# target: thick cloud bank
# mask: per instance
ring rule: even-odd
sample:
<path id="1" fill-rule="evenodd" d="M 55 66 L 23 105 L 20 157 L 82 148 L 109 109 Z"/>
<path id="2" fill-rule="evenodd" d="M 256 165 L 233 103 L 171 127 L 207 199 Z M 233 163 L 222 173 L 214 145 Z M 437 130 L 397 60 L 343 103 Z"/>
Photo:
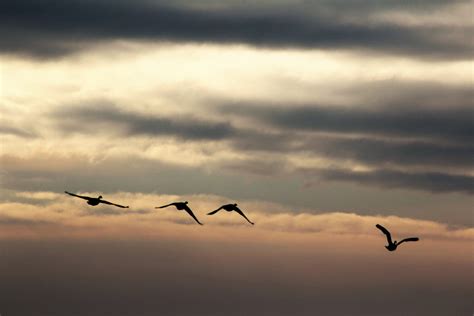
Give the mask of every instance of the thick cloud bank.
<path id="1" fill-rule="evenodd" d="M 193 42 L 244 43 L 251 45 L 277 47 L 295 47 L 371 51 L 422 58 L 469 59 L 472 55 L 472 27 L 467 18 L 461 15 L 456 20 L 443 23 L 428 21 L 416 23 L 408 23 L 418 16 L 410 12 L 424 6 L 433 14 L 448 15 L 453 13 L 449 5 L 454 6 L 468 6 L 468 1 L 455 3 L 442 1 L 434 4 L 427 1 L 421 3 L 400 5 L 395 3 L 387 5 L 376 5 L 371 1 L 361 1 L 358 5 L 320 1 L 304 3 L 285 3 L 256 5 L 245 7 L 230 3 L 227 7 L 203 3 L 200 7 L 162 1 L 70 1 L 66 2 L 21 0 L 4 2 L 0 8 L 2 52 L 25 53 L 39 57 L 51 58 L 83 49 L 98 42 L 124 39 L 132 40 Z M 405 19 L 390 18 L 398 15 L 408 15 Z M 368 9 L 372 4 L 379 10 Z"/>

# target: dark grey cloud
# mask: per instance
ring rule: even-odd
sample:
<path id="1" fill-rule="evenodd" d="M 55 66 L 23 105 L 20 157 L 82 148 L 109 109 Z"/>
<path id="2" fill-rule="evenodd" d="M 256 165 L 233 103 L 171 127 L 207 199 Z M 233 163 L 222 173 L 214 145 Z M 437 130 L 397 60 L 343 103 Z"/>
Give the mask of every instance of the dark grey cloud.
<path id="1" fill-rule="evenodd" d="M 307 144 L 308 148 L 312 148 L 316 153 L 333 158 L 346 159 L 362 162 L 369 165 L 380 165 L 389 164 L 401 166 L 437 166 L 443 168 L 467 168 L 474 167 L 474 145 L 458 146 L 413 141 L 405 142 L 399 142 L 360 138 L 362 139 L 339 139 L 331 141 L 322 141 L 311 146 L 311 144 Z"/>
<path id="2" fill-rule="evenodd" d="M 248 174 L 263 176 L 273 176 L 284 173 L 289 171 L 290 167 L 288 163 L 284 159 L 280 158 L 280 159 L 273 157 L 257 157 L 259 158 L 247 159 L 237 159 L 230 161 L 225 161 L 217 165 L 219 166 L 217 167 L 226 169 L 231 170 L 238 173 L 242 172 Z"/>
<path id="3" fill-rule="evenodd" d="M 429 82 L 407 82 L 396 80 L 389 80 L 371 83 L 362 83 L 349 87 L 340 87 L 335 93 L 344 95 L 363 105 L 352 104 L 348 105 L 318 104 L 271 104 L 240 102 L 228 103 L 221 101 L 216 109 L 223 115 L 243 119 L 253 123 L 256 130 L 252 133 L 239 132 L 239 137 L 232 139 L 231 145 L 238 151 L 273 153 L 282 155 L 305 154 L 327 157 L 337 162 L 348 160 L 358 162 L 379 169 L 395 168 L 410 171 L 427 167 L 449 176 L 452 171 L 464 172 L 473 167 L 474 155 L 474 109 L 472 88 L 464 86 L 447 85 Z M 422 188 L 421 181 L 416 187 Z"/>
<path id="4" fill-rule="evenodd" d="M 336 169 L 323 169 L 315 173 L 321 177 L 328 180 L 343 181 L 349 181 L 363 184 L 367 184 L 391 188 L 418 189 L 429 190 L 436 193 L 443 192 L 464 192 L 470 194 L 474 194 L 474 177 L 466 175 L 456 175 L 437 172 L 424 172 L 412 173 L 400 171 L 386 170 L 379 170 L 363 172 L 357 172 L 348 170 Z M 309 170 L 300 170 L 304 172 Z M 314 173 L 314 170 L 309 171 Z"/>
<path id="5" fill-rule="evenodd" d="M 379 136 L 406 138 L 412 139 L 416 138 L 429 139 L 454 143 L 466 143 L 471 144 L 474 133 L 474 107 L 470 104 L 457 106 L 448 104 L 444 107 L 426 107 L 422 105 L 410 107 L 402 104 L 398 107 L 384 106 L 375 107 L 355 106 L 348 107 L 316 104 L 302 105 L 289 105 L 285 107 L 268 105 L 237 104 L 226 105 L 221 108 L 221 113 L 234 114 L 254 120 L 256 124 L 261 123 L 292 131 L 326 132 L 344 134 L 360 134 L 368 136 Z"/>
<path id="6" fill-rule="evenodd" d="M 110 131 L 122 134 L 128 136 L 171 136 L 186 140 L 217 140 L 229 137 L 234 133 L 234 129 L 230 124 L 222 122 L 205 121 L 191 117 L 182 116 L 178 117 L 161 117 L 126 111 L 107 102 L 103 103 L 99 103 L 78 107 L 63 107 L 54 111 L 51 115 L 55 122 L 62 132 L 67 133 L 84 133 L 93 134 L 99 131 L 106 133 Z"/>
<path id="7" fill-rule="evenodd" d="M 345 5 L 340 2 L 335 5 L 325 2 L 318 2 L 313 5 L 273 6 L 269 3 L 254 10 L 223 6 L 207 8 L 204 4 L 193 8 L 188 5 L 173 5 L 169 2 L 127 1 L 75 1 L 61 2 L 49 0 L 42 1 L 21 0 L 3 2 L 0 8 L 1 51 L 12 53 L 18 52 L 40 57 L 53 57 L 78 50 L 100 41 L 120 39 L 159 41 L 234 43 L 244 43 L 260 46 L 318 48 L 327 49 L 351 49 L 407 55 L 423 58 L 469 59 L 474 51 L 471 39 L 472 27 L 468 22 L 465 26 L 453 25 L 402 25 L 389 22 L 368 22 L 368 16 L 361 15 L 363 6 Z M 389 10 L 398 7 L 381 5 L 381 10 Z"/>
<path id="8" fill-rule="evenodd" d="M 474 134 L 474 96 L 472 88 L 468 85 L 454 85 L 431 82 L 406 81 L 393 79 L 380 81 L 345 84 L 327 88 L 332 93 L 347 100 L 340 104 L 293 104 L 289 103 L 275 104 L 244 102 L 229 103 L 224 100 L 216 100 L 217 108 L 212 108 L 227 117 L 237 116 L 252 123 L 256 131 L 239 132 L 239 137 L 233 140 L 233 145 L 237 150 L 264 151 L 279 153 L 306 152 L 334 158 L 356 160 L 370 164 L 433 165 L 448 167 L 465 167 L 472 166 L 474 145 L 472 138 Z M 325 88 L 303 83 L 297 83 L 304 93 Z"/>
<path id="9" fill-rule="evenodd" d="M 259 107 L 257 117 L 264 116 L 263 120 L 267 121 L 266 114 L 279 125 L 281 118 L 291 120 L 291 114 L 297 119 L 314 120 L 315 126 L 310 126 L 306 122 L 300 127 L 304 131 L 308 128 L 327 130 L 338 133 L 347 134 L 357 131 L 366 130 L 373 133 L 411 137 L 439 136 L 446 125 L 441 120 L 447 120 L 449 124 L 460 128 L 456 131 L 448 128 L 447 133 L 457 133 L 453 135 L 443 135 L 442 142 L 379 140 L 369 133 L 366 137 L 350 138 L 315 135 L 302 135 L 298 133 L 280 131 L 275 133 L 266 132 L 258 129 L 253 130 L 236 128 L 228 123 L 207 122 L 190 117 L 168 118 L 151 116 L 122 110 L 107 103 L 99 104 L 93 106 L 66 108 L 55 111 L 53 116 L 64 133 L 84 133 L 93 134 L 103 130 L 107 133 L 112 130 L 126 136 L 176 137 L 180 139 L 190 141 L 197 140 L 226 141 L 236 150 L 287 154 L 294 153 L 311 153 L 340 160 L 352 160 L 371 165 L 426 166 L 437 166 L 447 168 L 465 168 L 473 166 L 474 145 L 470 143 L 469 133 L 472 128 L 468 122 L 473 121 L 469 116 L 458 115 L 465 126 L 456 126 L 456 116 L 449 112 L 451 118 L 443 111 L 435 115 L 435 119 L 423 121 L 426 115 L 416 115 L 412 113 L 404 113 L 395 119 L 391 118 L 394 113 L 360 114 L 358 110 L 308 109 L 301 108 L 296 110 L 305 113 L 311 113 L 314 117 L 298 116 L 290 110 L 285 110 L 281 113 L 272 109 L 265 112 Z M 249 171 L 265 175 L 285 169 L 280 162 L 270 161 L 266 158 L 256 157 L 254 163 L 234 161 L 221 164 L 224 168 L 239 169 L 247 166 Z M 397 126 L 402 124 L 403 119 L 414 119 L 424 126 L 421 134 L 415 125 L 411 130 L 402 125 L 398 131 Z M 320 117 L 315 113 L 324 113 L 320 116 L 330 116 L 331 121 Z M 344 126 L 340 121 L 354 126 Z M 392 121 L 392 126 L 385 122 Z M 456 144 L 449 144 L 452 139 Z M 323 124 L 317 125 L 321 120 Z"/>
<path id="10" fill-rule="evenodd" d="M 465 169 L 474 166 L 474 145 L 467 144 L 455 145 L 442 143 L 419 141 L 398 141 L 365 137 L 346 138 L 342 136 L 312 135 L 279 132 L 275 133 L 256 132 L 239 134 L 230 144 L 238 151 L 246 151 L 258 153 L 293 154 L 302 154 L 307 153 L 339 160 L 351 160 L 374 166 L 395 165 L 402 167 L 430 166 L 437 167 Z"/>
<path id="11" fill-rule="evenodd" d="M 335 86 L 329 86 L 331 93 L 338 96 L 342 95 L 350 99 L 351 105 L 358 102 L 363 105 L 378 107 L 382 106 L 386 108 L 393 107 L 405 111 L 408 109 L 447 108 L 451 108 L 455 111 L 461 107 L 474 107 L 474 92 L 470 84 L 461 83 L 453 84 L 445 82 L 399 79 L 390 79 L 386 80 L 377 80 L 366 82 L 350 82 L 349 84 L 342 82 Z M 302 87 L 307 91 L 314 92 L 315 88 L 310 82 Z"/>
<path id="12" fill-rule="evenodd" d="M 231 146 L 238 151 L 251 153 L 256 158 L 231 162 L 220 166 L 252 173 L 277 176 L 295 170 L 290 162 L 284 163 L 286 157 L 294 157 L 300 155 L 306 155 L 329 158 L 333 166 L 346 161 L 360 163 L 378 170 L 373 172 L 361 173 L 335 169 L 326 169 L 312 168 L 304 170 L 305 173 L 324 179 L 350 182 L 379 187 L 422 190 L 431 192 L 444 193 L 456 192 L 470 194 L 474 193 L 474 177 L 461 174 L 474 168 L 474 146 L 470 144 L 455 144 L 406 140 L 398 141 L 368 137 L 348 138 L 343 136 L 313 135 L 280 132 L 282 133 L 262 133 L 252 137 L 239 137 L 231 140 Z M 273 154 L 272 159 L 264 160 L 269 154 Z"/>
<path id="13" fill-rule="evenodd" d="M 347 10 L 355 14 L 359 14 L 376 13 L 397 10 L 399 12 L 431 12 L 447 6 L 455 4 L 466 3 L 466 0 L 429 0 L 407 1 L 387 0 L 382 2 L 375 0 L 363 0 L 355 1 L 335 0 L 331 1 L 321 0 L 306 1 L 284 0 L 275 1 L 271 0 L 264 0 L 256 2 L 243 2 L 239 0 L 230 0 L 223 3 L 213 0 L 204 0 L 197 2 L 189 2 L 185 0 L 168 0 L 161 3 L 185 5 L 188 7 L 203 10 L 212 10 L 216 11 L 224 9 L 232 9 L 242 11 L 248 11 L 270 9 L 281 12 L 291 12 L 303 8 L 309 11 L 317 11 L 317 9 L 325 12 L 325 14 L 336 13 L 341 10 Z"/>

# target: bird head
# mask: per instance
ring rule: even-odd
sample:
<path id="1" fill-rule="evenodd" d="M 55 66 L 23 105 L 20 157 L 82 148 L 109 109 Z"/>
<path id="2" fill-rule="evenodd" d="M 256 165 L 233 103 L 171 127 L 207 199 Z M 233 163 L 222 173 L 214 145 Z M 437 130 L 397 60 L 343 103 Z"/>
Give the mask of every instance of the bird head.
<path id="1" fill-rule="evenodd" d="M 237 206 L 237 203 L 234 203 L 233 206 Z"/>
<path id="2" fill-rule="evenodd" d="M 101 194 L 98 198 L 98 199 L 102 199 L 102 198 Z"/>
<path id="3" fill-rule="evenodd" d="M 188 204 L 188 201 L 185 201 L 184 204 Z"/>

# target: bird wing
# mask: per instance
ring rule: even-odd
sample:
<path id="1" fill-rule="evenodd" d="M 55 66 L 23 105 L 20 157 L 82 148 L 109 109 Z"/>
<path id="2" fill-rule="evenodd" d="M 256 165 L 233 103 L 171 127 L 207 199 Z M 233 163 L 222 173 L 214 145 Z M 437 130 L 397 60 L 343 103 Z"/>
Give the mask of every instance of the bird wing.
<path id="1" fill-rule="evenodd" d="M 124 206 L 117 204 L 104 200 L 100 199 L 99 202 L 99 203 L 103 203 L 104 204 L 116 206 L 122 208 L 129 208 L 129 206 Z"/>
<path id="2" fill-rule="evenodd" d="M 164 208 L 175 205 L 175 203 L 171 203 L 169 204 L 157 207 L 154 208 Z"/>
<path id="3" fill-rule="evenodd" d="M 234 211 L 236 212 L 245 218 L 250 224 L 254 225 L 254 223 L 249 220 L 243 212 L 243 211 L 238 208 L 239 207 L 234 207 Z"/>
<path id="4" fill-rule="evenodd" d="M 222 206 L 217 209 L 207 214 L 207 215 L 211 215 L 215 214 L 223 208 L 223 206 Z"/>
<path id="5" fill-rule="evenodd" d="M 413 241 L 419 241 L 419 238 L 417 237 L 409 237 L 411 238 L 406 238 L 402 240 L 399 242 L 398 241 L 398 245 L 399 245 L 404 242 Z"/>
<path id="6" fill-rule="evenodd" d="M 67 194 L 75 197 L 81 198 L 87 200 L 91 199 L 90 197 L 78 195 L 73 193 L 67 192 L 69 191 L 63 191 Z"/>
<path id="7" fill-rule="evenodd" d="M 389 244 L 392 244 L 392 241 L 390 232 L 385 228 L 381 225 L 380 224 L 376 224 L 376 227 L 383 232 L 386 236 Z"/>
<path id="8" fill-rule="evenodd" d="M 185 209 L 185 210 L 198 224 L 203 225 L 196 217 L 190 208 L 186 206 Z"/>

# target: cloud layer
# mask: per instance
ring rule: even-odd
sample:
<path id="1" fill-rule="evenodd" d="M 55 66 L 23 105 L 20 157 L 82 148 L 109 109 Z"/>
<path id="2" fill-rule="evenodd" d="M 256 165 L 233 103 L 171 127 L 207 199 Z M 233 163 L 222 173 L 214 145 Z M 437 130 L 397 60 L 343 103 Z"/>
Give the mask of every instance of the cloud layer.
<path id="1" fill-rule="evenodd" d="M 457 192 L 471 194 L 474 180 L 469 171 L 473 166 L 474 145 L 470 142 L 474 124 L 471 103 L 453 108 L 440 108 L 423 105 L 416 110 L 402 106 L 395 109 L 388 107 L 366 108 L 355 105 L 351 107 L 311 105 L 306 106 L 247 104 L 218 105 L 219 119 L 210 121 L 188 115 L 168 116 L 157 116 L 124 110 L 107 102 L 90 102 L 85 105 L 56 109 L 51 116 L 58 130 L 66 134 L 80 134 L 91 135 L 100 130 L 113 137 L 148 137 L 157 138 L 170 137 L 184 142 L 183 147 L 194 141 L 211 141 L 231 150 L 238 159 L 233 161 L 212 162 L 217 166 L 267 175 L 291 172 L 299 172 L 329 180 L 350 181 L 367 185 L 379 185 L 391 188 L 406 188 L 424 190 L 432 192 Z M 309 166 L 298 163 L 298 158 L 308 154 L 314 158 L 326 160 L 325 165 Z M 280 158 L 264 158 L 270 154 L 278 154 Z M 342 167 L 335 164 L 341 162 Z"/>
<path id="2" fill-rule="evenodd" d="M 60 193 L 46 192 L 18 192 L 10 195 L 0 206 L 2 213 L 2 238 L 13 239 L 22 237 L 31 238 L 30 232 L 43 232 L 42 226 L 48 229 L 55 228 L 49 233 L 45 231 L 35 237 L 40 239 L 60 235 L 82 238 L 94 236 L 98 238 L 107 238 L 119 233 L 124 238 L 145 238 L 163 234 L 163 238 L 174 238 L 191 227 L 189 234 L 201 234 L 203 239 L 213 239 L 222 232 L 226 231 L 230 234 L 243 234 L 243 239 L 247 236 L 261 236 L 272 233 L 288 233 L 303 236 L 307 233 L 326 235 L 348 235 L 361 237 L 380 234 L 374 227 L 377 222 L 388 226 L 399 235 L 419 234 L 422 239 L 449 241 L 468 241 L 474 239 L 474 231 L 472 227 L 452 227 L 438 222 L 393 216 L 375 215 L 358 215 L 353 213 L 329 212 L 316 213 L 309 209 L 295 209 L 279 204 L 250 200 L 239 201 L 239 207 L 258 225 L 249 227 L 247 222 L 235 213 L 222 212 L 212 216 L 205 216 L 209 211 L 230 202 L 227 197 L 208 195 L 189 195 L 183 196 L 156 194 L 131 193 L 123 192 L 104 195 L 109 201 L 130 205 L 130 209 L 121 209 L 105 205 L 94 207 L 88 206 L 84 200 Z M 191 201 L 189 205 L 199 219 L 204 222 L 209 232 L 199 230 L 192 219 L 186 213 L 171 209 L 155 210 L 155 206 L 183 200 Z M 97 196 L 98 194 L 78 191 L 78 195 Z M 229 238 L 222 236 L 225 241 Z"/>
<path id="3" fill-rule="evenodd" d="M 87 106 L 67 108 L 57 110 L 54 114 L 59 126 L 60 130 L 66 133 L 71 133 L 84 132 L 90 134 L 96 133 L 97 128 L 117 130 L 123 136 L 153 136 L 157 137 L 164 136 L 171 136 L 186 140 L 218 140 L 231 136 L 234 132 L 230 124 L 223 122 L 218 122 L 204 121 L 191 117 L 186 117 L 182 116 L 177 118 L 169 117 L 160 117 L 137 113 L 128 112 L 106 102 L 97 102 L 97 104 L 91 104 Z M 87 121 L 87 125 L 82 123 Z"/>
<path id="4" fill-rule="evenodd" d="M 471 42 L 472 26 L 467 18 L 458 12 L 470 4 L 468 0 L 455 3 L 441 1 L 434 4 L 424 1 L 422 5 L 434 13 L 447 16 L 457 14 L 459 19 L 441 23 L 426 22 L 418 23 L 402 23 L 403 19 L 390 18 L 391 14 L 407 15 L 406 20 L 416 19 L 416 15 L 410 14 L 411 10 L 421 7 L 421 3 L 400 5 L 393 3 L 368 10 L 373 5 L 373 1 L 362 1 L 357 5 L 317 1 L 309 3 L 282 2 L 276 5 L 269 2 L 244 8 L 232 2 L 226 6 L 213 6 L 213 2 L 203 3 L 199 6 L 161 1 L 151 3 L 147 1 L 126 2 L 94 1 L 70 1 L 66 4 L 53 1 L 38 1 L 23 0 L 4 2 L 1 8 L 2 52 L 25 53 L 39 57 L 53 57 L 77 51 L 98 42 L 124 39 L 131 40 L 193 42 L 242 43 L 259 46 L 282 47 L 297 47 L 331 49 L 348 49 L 406 55 L 420 58 L 469 59 L 473 51 Z M 459 5 L 461 9 L 450 9 Z"/>

